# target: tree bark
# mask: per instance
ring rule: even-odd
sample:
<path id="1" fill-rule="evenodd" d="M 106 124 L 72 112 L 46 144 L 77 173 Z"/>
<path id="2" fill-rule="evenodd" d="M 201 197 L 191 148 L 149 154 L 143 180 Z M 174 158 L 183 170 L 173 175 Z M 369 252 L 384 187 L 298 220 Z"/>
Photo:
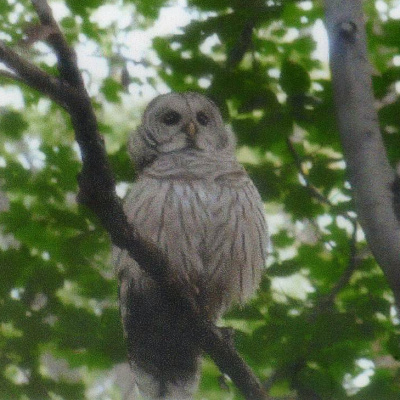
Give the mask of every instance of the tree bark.
<path id="1" fill-rule="evenodd" d="M 400 225 L 396 217 L 392 188 L 395 178 L 395 173 L 388 160 L 380 130 L 377 112 L 374 106 L 374 99 L 371 76 L 371 67 L 368 61 L 365 26 L 362 7 L 362 0 L 325 0 L 326 22 L 330 45 L 330 63 L 338 125 L 347 166 L 349 179 L 352 187 L 358 217 L 371 250 L 384 273 L 393 292 L 398 309 L 400 309 Z"/>

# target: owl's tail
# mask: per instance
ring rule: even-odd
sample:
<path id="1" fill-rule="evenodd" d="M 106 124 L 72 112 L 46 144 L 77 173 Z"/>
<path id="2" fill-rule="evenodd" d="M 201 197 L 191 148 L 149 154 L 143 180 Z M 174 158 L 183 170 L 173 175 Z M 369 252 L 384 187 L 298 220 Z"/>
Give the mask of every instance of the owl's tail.
<path id="1" fill-rule="evenodd" d="M 192 400 L 195 392 L 198 386 L 199 374 L 195 374 L 191 376 L 187 376 L 180 380 L 173 381 L 154 376 L 139 368 L 131 362 L 133 372 L 135 376 L 135 381 L 140 395 L 140 399 L 147 400 Z"/>
<path id="2" fill-rule="evenodd" d="M 199 380 L 200 356 L 201 352 L 190 332 L 190 322 L 182 313 L 180 308 L 167 301 L 156 286 L 132 287 L 132 282 L 120 281 L 120 292 L 121 314 L 127 339 L 129 358 L 136 383 L 144 400 L 191 400 L 197 388 Z"/>

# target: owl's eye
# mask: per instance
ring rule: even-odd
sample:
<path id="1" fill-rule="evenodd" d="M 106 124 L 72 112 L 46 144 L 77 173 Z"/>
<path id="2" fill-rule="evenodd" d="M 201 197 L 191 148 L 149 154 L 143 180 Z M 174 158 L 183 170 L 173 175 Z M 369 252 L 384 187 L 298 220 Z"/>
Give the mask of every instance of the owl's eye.
<path id="1" fill-rule="evenodd" d="M 207 115 L 203 112 L 201 111 L 197 113 L 196 116 L 197 121 L 202 125 L 205 126 L 209 123 L 209 119 Z"/>
<path id="2" fill-rule="evenodd" d="M 175 125 L 181 120 L 181 116 L 178 112 L 174 111 L 170 110 L 172 111 L 169 111 L 163 115 L 162 120 L 163 123 L 169 126 Z"/>

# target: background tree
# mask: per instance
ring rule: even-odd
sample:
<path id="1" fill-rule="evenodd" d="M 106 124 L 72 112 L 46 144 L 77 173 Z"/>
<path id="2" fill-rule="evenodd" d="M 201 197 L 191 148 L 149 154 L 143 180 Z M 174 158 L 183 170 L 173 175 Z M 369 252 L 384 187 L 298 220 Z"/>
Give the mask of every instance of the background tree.
<path id="1" fill-rule="evenodd" d="M 308 1 L 188 1 L 189 22 L 179 33 L 156 37 L 144 59 L 132 58 L 130 45 L 135 46 L 132 28 L 146 29 L 163 16 L 165 1 L 71 1 L 51 3 L 70 44 L 78 48 L 80 60 L 91 55 L 97 64 L 81 64 L 119 183 L 121 193 L 134 175 L 126 155 L 126 134 L 135 124 L 141 102 L 160 90 L 198 90 L 214 98 L 238 136 L 240 156 L 266 201 L 273 241 L 267 275 L 257 298 L 248 307 L 232 311 L 224 320 L 237 329 L 236 346 L 265 384 L 271 396 L 301 399 L 377 399 L 399 398 L 399 334 L 393 294 L 367 247 L 354 208 L 334 116 L 332 89 L 326 62 L 316 57 L 315 27 L 323 17 L 321 3 Z M 101 369 L 108 370 L 126 359 L 116 303 L 116 285 L 108 263 L 109 243 L 106 234 L 94 217 L 75 203 L 76 176 L 80 168 L 78 150 L 73 144 L 72 128 L 65 111 L 22 84 L 16 88 L 8 70 L 2 73 L 4 102 L 0 118 L 0 173 L 3 211 L 0 215 L 2 229 L 0 261 L 1 268 L 0 299 L 2 307 L 0 331 L 0 398 L 84 398 L 118 398 L 118 394 L 93 382 Z M 365 1 L 370 55 L 375 69 L 374 84 L 382 134 L 392 167 L 400 160 L 398 108 L 399 54 L 399 14 L 396 1 Z M 0 38 L 49 72 L 54 73 L 56 61 L 45 44 L 50 32 L 38 28 L 36 16 L 29 1 L 8 1 L 0 5 Z M 228 391 L 212 363 L 205 363 L 200 397 L 211 399 L 232 398 L 233 387 Z M 121 10 L 120 21 L 100 16 L 111 12 Z M 103 376 L 111 380 L 115 370 Z"/>

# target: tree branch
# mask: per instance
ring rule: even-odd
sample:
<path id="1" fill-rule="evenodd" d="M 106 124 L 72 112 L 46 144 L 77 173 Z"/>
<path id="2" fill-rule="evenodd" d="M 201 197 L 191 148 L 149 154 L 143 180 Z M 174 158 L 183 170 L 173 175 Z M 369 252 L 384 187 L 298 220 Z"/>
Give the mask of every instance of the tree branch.
<path id="1" fill-rule="evenodd" d="M 26 84 L 27 84 L 25 80 L 22 79 L 22 78 L 15 74 L 6 70 L 4 70 L 0 69 L 0 78 L 4 78 L 8 80 L 20 82 Z"/>
<path id="2" fill-rule="evenodd" d="M 106 153 L 103 139 L 98 131 L 97 119 L 77 65 L 75 52 L 67 43 L 58 25 L 46 0 L 31 0 L 42 24 L 51 27 L 47 40 L 56 52 L 60 79 L 49 75 L 21 57 L 0 41 L 0 60 L 32 87 L 47 95 L 65 108 L 70 114 L 76 138 L 81 150 L 83 167 L 79 179 L 80 192 L 77 200 L 89 207 L 99 218 L 101 222 L 110 235 L 112 242 L 117 246 L 128 251 L 130 256 L 159 284 L 167 299 L 173 301 L 190 319 L 195 337 L 204 351 L 208 353 L 221 370 L 228 375 L 248 400 L 262 400 L 267 398 L 262 385 L 234 348 L 227 342 L 219 329 L 201 316 L 189 294 L 191 290 L 177 286 L 170 271 L 166 257 L 154 244 L 144 240 L 139 236 L 134 227 L 129 225 L 120 201 L 115 192 L 115 182 Z"/>
<path id="3" fill-rule="evenodd" d="M 336 299 L 341 290 L 345 288 L 348 284 L 355 271 L 359 265 L 362 260 L 362 256 L 358 253 L 357 248 L 357 243 L 358 225 L 356 221 L 353 221 L 353 230 L 351 239 L 349 244 L 350 252 L 348 264 L 342 275 L 340 277 L 329 293 L 319 298 L 317 303 L 312 312 L 310 316 L 310 322 L 314 322 L 319 315 L 326 310 L 333 307 Z"/>
<path id="4" fill-rule="evenodd" d="M 314 198 L 320 203 L 331 207 L 332 211 L 341 216 L 354 223 L 356 219 L 351 215 L 349 211 L 344 211 L 338 210 L 336 205 L 334 204 L 325 196 L 311 183 L 308 175 L 303 166 L 303 161 L 297 151 L 290 137 L 288 137 L 287 142 L 288 148 L 294 160 L 297 169 L 300 175 L 304 181 L 306 187 L 309 191 L 310 195 Z"/>
<path id="5" fill-rule="evenodd" d="M 366 37 L 361 0 L 325 0 L 327 30 L 330 41 L 330 62 L 338 124 L 348 169 L 348 174 L 353 190 L 355 202 L 361 225 L 364 229 L 367 241 L 378 263 L 381 267 L 395 296 L 397 307 L 400 308 L 400 225 L 396 218 L 394 207 L 392 188 L 395 178 L 395 174 L 388 161 L 379 126 L 377 113 L 375 109 L 369 63 L 367 57 Z"/>
<path id="6" fill-rule="evenodd" d="M 333 205 L 315 186 L 311 184 L 305 171 L 303 167 L 302 161 L 293 144 L 292 140 L 288 136 L 287 141 L 288 148 L 293 158 L 299 173 L 305 182 L 305 184 L 309 191 L 312 197 L 316 198 L 319 202 L 327 205 L 332 207 Z"/>
<path id="7" fill-rule="evenodd" d="M 6 71 L 2 74 L 3 76 L 7 75 L 8 78 L 14 78 L 25 83 L 31 87 L 41 92 L 49 97 L 61 106 L 65 108 L 68 101 L 67 97 L 73 97 L 78 95 L 71 87 L 56 77 L 50 75 L 22 57 L 16 52 L 7 46 L 4 42 L 0 40 L 0 59 L 8 68 L 14 72 L 14 76 Z"/>
<path id="8" fill-rule="evenodd" d="M 32 4 L 33 5 L 42 25 L 50 28 L 50 32 L 54 32 L 49 34 L 47 41 L 54 50 L 57 56 L 58 64 L 58 68 L 62 78 L 73 87 L 84 88 L 84 84 L 81 73 L 78 68 L 76 53 L 68 44 L 56 21 L 53 16 L 52 11 L 46 0 L 31 0 Z"/>

